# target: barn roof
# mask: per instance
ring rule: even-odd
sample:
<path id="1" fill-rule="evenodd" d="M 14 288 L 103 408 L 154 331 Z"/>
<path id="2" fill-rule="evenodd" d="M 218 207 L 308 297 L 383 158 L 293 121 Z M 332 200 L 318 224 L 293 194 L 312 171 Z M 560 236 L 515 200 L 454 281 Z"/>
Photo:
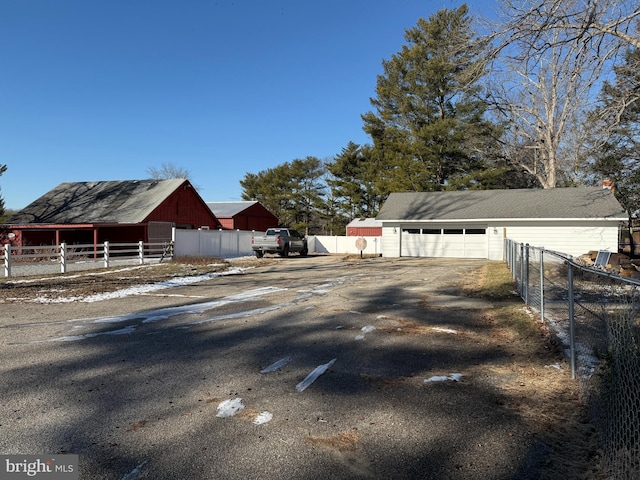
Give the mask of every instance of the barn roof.
<path id="1" fill-rule="evenodd" d="M 258 203 L 257 201 L 241 201 L 237 202 L 206 202 L 208 207 L 209 207 L 217 218 L 232 217 L 242 212 L 252 206 Z"/>
<path id="2" fill-rule="evenodd" d="M 382 222 L 374 218 L 356 218 L 347 224 L 347 227 L 369 227 L 373 228 L 382 227 Z"/>
<path id="3" fill-rule="evenodd" d="M 578 187 L 574 188 L 489 190 L 475 190 L 459 191 L 391 193 L 378 214 L 376 220 L 429 221 L 499 219 L 523 220 L 532 219 L 611 219 L 626 220 L 628 216 L 611 191 L 600 187 Z"/>
<path id="4" fill-rule="evenodd" d="M 189 180 L 183 179 L 147 180 L 79 182 L 64 182 L 48 192 L 11 217 L 7 223 L 16 225 L 33 224 L 116 223 L 126 223 L 133 224 L 142 222 L 171 194 Z"/>

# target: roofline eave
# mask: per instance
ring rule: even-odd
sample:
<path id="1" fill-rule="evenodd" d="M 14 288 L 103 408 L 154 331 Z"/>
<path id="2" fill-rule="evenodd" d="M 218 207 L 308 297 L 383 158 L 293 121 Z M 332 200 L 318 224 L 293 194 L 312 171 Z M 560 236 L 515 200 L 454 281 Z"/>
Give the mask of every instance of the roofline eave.
<path id="1" fill-rule="evenodd" d="M 470 223 L 488 223 L 511 222 L 565 222 L 588 221 L 627 221 L 629 217 L 595 217 L 583 218 L 577 217 L 575 218 L 494 218 L 466 219 L 462 218 L 458 219 L 419 219 L 415 220 L 411 219 L 390 219 L 378 220 L 381 222 L 408 223 L 459 223 L 463 222 Z"/>

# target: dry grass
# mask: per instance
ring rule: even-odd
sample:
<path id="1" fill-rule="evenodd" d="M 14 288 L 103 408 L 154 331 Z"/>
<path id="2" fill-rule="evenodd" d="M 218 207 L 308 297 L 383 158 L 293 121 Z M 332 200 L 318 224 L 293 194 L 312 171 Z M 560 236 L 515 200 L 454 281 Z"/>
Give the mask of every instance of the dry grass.
<path id="1" fill-rule="evenodd" d="M 499 381 L 497 386 L 502 393 L 502 400 L 506 407 L 526 420 L 537 431 L 541 442 L 548 448 L 549 453 L 545 461 L 541 478 L 546 480 L 585 479 L 607 479 L 600 469 L 598 444 L 595 429 L 589 420 L 586 406 L 580 402 L 579 386 L 576 380 L 571 379 L 566 359 L 563 354 L 562 347 L 550 334 L 543 321 L 526 307 L 514 293 L 515 287 L 510 272 L 502 262 L 490 262 L 466 279 L 463 290 L 466 295 L 497 301 L 495 307 L 484 312 L 484 319 L 491 328 L 490 342 L 505 351 L 513 360 L 509 364 L 482 365 L 482 369 L 492 377 L 507 380 Z"/>
<path id="2" fill-rule="evenodd" d="M 334 449 L 340 452 L 346 452 L 355 450 L 360 440 L 358 433 L 354 430 L 349 430 L 349 431 L 338 433 L 340 434 L 330 437 L 308 437 L 307 441 L 310 443 L 321 446 Z"/>
<path id="3" fill-rule="evenodd" d="M 479 269 L 467 278 L 462 287 L 464 293 L 468 296 L 479 298 L 483 298 L 494 301 L 509 300 L 515 300 L 514 291 L 516 291 L 516 287 L 511 274 L 507 266 L 504 262 L 488 262 L 486 265 Z"/>

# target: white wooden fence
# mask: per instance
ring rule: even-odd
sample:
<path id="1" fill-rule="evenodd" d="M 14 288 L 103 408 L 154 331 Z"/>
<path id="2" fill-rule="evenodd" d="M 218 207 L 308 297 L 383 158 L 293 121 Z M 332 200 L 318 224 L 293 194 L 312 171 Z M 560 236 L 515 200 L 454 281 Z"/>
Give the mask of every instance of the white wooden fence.
<path id="1" fill-rule="evenodd" d="M 172 233 L 173 239 L 171 243 L 112 243 L 106 242 L 102 244 L 70 245 L 63 243 L 59 245 L 10 247 L 9 243 L 0 248 L 0 263 L 4 268 L 4 276 L 27 275 L 42 273 L 65 273 L 73 266 L 75 270 L 108 267 L 117 262 L 137 263 L 141 264 L 167 257 L 208 257 L 229 258 L 254 255 L 251 246 L 251 237 L 262 232 L 218 230 L 190 230 L 174 228 Z M 309 253 L 332 254 L 354 254 L 381 255 L 381 237 L 309 236 L 308 241 Z M 364 245 L 362 252 L 358 249 Z"/>
<path id="2" fill-rule="evenodd" d="M 61 273 L 66 273 L 71 266 L 82 263 L 85 268 L 94 268 L 109 267 L 112 263 L 124 261 L 142 264 L 153 259 L 159 259 L 172 256 L 172 245 L 168 243 L 145 243 L 141 241 L 136 243 L 115 243 L 105 242 L 101 244 L 71 244 L 61 243 L 60 245 L 30 246 L 13 247 L 9 244 L 5 244 L 0 250 L 0 262 L 2 262 L 5 277 L 10 277 L 14 268 L 30 271 L 26 274 L 47 273 L 54 268 Z M 45 265 L 50 268 L 43 268 Z"/>

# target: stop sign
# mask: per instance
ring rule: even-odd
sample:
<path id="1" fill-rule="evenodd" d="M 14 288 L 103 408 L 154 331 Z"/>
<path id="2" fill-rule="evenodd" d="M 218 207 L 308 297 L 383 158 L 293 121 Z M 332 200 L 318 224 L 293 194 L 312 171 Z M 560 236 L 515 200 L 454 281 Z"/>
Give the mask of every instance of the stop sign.
<path id="1" fill-rule="evenodd" d="M 367 243 L 366 239 L 361 237 L 356 240 L 356 248 L 360 251 L 364 251 L 362 250 L 366 249 Z"/>

